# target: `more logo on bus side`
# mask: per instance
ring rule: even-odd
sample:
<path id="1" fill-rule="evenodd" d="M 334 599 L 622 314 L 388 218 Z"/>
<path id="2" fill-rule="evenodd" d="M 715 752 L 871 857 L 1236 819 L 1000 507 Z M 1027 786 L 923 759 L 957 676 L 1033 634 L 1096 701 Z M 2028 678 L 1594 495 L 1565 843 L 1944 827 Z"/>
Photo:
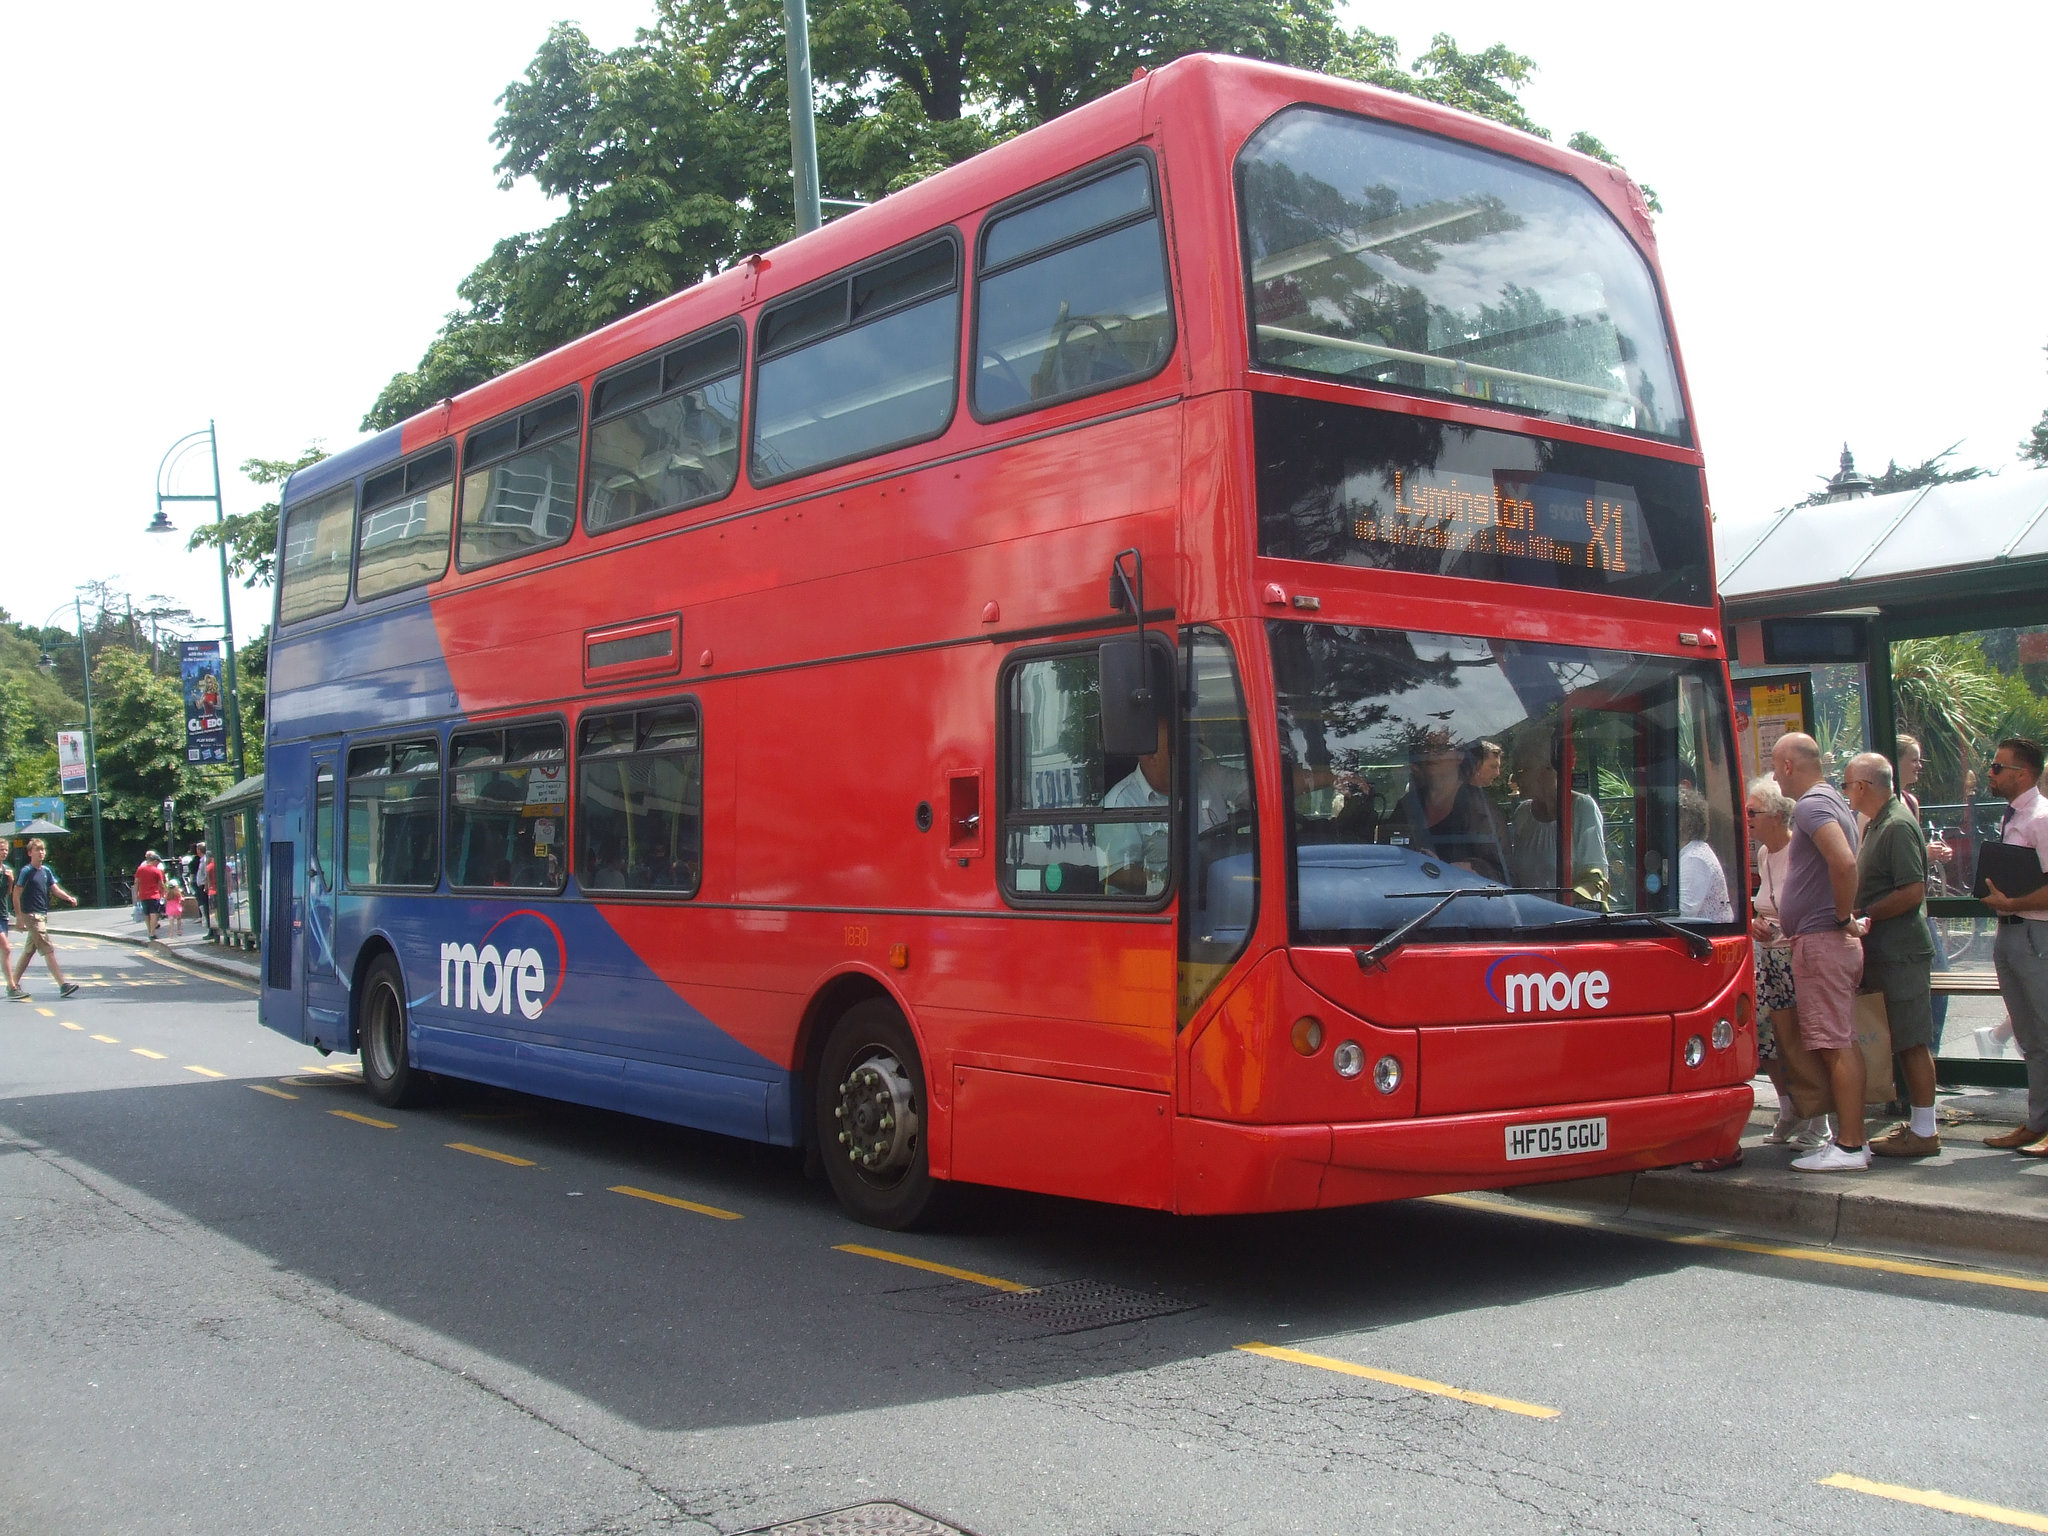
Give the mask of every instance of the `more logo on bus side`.
<path id="1" fill-rule="evenodd" d="M 537 1020 L 559 993 L 566 973 L 566 948 L 560 931 L 552 919 L 530 908 L 504 915 L 485 932 L 482 944 L 443 941 L 439 946 L 439 1002 L 445 1007 L 510 1017 L 515 1005 L 522 1017 Z M 522 919 L 531 921 L 518 924 L 523 931 L 538 923 L 552 938 L 555 954 L 552 971 L 539 946 L 513 945 L 501 951 L 491 940 L 506 925 Z"/>
<path id="2" fill-rule="evenodd" d="M 1566 972 L 1553 957 L 1529 952 L 1519 952 L 1498 958 L 1485 973 L 1485 987 L 1490 996 L 1509 1014 L 1528 1013 L 1598 1011 L 1608 1008 L 1611 978 L 1602 970 Z"/>

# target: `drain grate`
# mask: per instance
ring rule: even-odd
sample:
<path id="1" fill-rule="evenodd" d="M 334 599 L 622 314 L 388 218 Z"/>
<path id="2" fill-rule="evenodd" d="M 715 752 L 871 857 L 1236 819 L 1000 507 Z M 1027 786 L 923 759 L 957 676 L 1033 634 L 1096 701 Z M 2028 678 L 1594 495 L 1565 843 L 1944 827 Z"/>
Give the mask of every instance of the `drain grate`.
<path id="1" fill-rule="evenodd" d="M 968 1532 L 895 1502 L 878 1501 L 808 1517 L 764 1529 L 759 1536 L 972 1536 Z"/>
<path id="2" fill-rule="evenodd" d="M 1135 1291 L 1097 1281 L 1079 1280 L 1051 1284 L 1033 1291 L 998 1294 L 967 1303 L 972 1311 L 1009 1321 L 1036 1324 L 1045 1335 L 1068 1334 L 1194 1310 L 1196 1305 L 1158 1294 Z"/>

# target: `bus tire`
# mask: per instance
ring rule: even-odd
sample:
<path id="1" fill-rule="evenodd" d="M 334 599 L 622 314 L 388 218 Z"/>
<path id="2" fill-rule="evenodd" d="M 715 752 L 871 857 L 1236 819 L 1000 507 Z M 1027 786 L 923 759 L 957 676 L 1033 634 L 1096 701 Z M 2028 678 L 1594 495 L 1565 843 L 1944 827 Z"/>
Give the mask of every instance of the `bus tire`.
<path id="1" fill-rule="evenodd" d="M 933 1221 L 939 1213 L 945 1186 L 929 1173 L 926 1074 L 911 1031 L 898 1009 L 886 999 L 871 999 L 853 1006 L 834 1023 L 821 1052 L 815 1092 L 813 1134 L 829 1183 L 845 1211 L 859 1222 L 889 1230 L 902 1230 Z"/>
<path id="2" fill-rule="evenodd" d="M 411 1065 L 403 974 L 395 957 L 387 953 L 377 956 L 367 971 L 362 986 L 358 1023 L 363 1080 L 372 1098 L 382 1106 L 397 1108 L 413 1107 L 425 1102 L 430 1086 L 429 1075 Z"/>

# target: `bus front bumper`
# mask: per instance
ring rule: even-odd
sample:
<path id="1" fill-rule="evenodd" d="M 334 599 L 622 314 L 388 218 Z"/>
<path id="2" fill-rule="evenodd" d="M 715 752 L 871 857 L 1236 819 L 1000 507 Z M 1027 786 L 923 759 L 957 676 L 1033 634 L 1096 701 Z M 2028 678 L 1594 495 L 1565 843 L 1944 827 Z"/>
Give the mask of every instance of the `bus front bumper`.
<path id="1" fill-rule="evenodd" d="M 1191 1215 L 1343 1206 L 1469 1190 L 1504 1188 L 1613 1174 L 1724 1156 L 1736 1148 L 1753 1105 L 1753 1090 L 1747 1083 L 1686 1093 L 1379 1122 L 1268 1126 L 1185 1118 L 1176 1123 L 1176 1209 Z M 1510 1160 L 1507 1153 L 1511 1128 L 1581 1122 L 1605 1119 L 1605 1145 L 1600 1149 Z"/>

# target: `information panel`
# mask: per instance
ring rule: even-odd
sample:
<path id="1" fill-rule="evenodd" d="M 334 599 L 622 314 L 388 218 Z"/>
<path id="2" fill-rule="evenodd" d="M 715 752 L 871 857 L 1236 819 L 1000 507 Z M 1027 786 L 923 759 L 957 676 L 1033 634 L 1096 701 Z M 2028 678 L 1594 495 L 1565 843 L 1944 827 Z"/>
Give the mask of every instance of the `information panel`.
<path id="1" fill-rule="evenodd" d="M 1578 590 L 1690 604 L 1709 603 L 1706 515 L 1697 469 L 1665 459 L 1313 400 L 1259 393 L 1254 399 L 1261 554 L 1279 557 Z"/>

